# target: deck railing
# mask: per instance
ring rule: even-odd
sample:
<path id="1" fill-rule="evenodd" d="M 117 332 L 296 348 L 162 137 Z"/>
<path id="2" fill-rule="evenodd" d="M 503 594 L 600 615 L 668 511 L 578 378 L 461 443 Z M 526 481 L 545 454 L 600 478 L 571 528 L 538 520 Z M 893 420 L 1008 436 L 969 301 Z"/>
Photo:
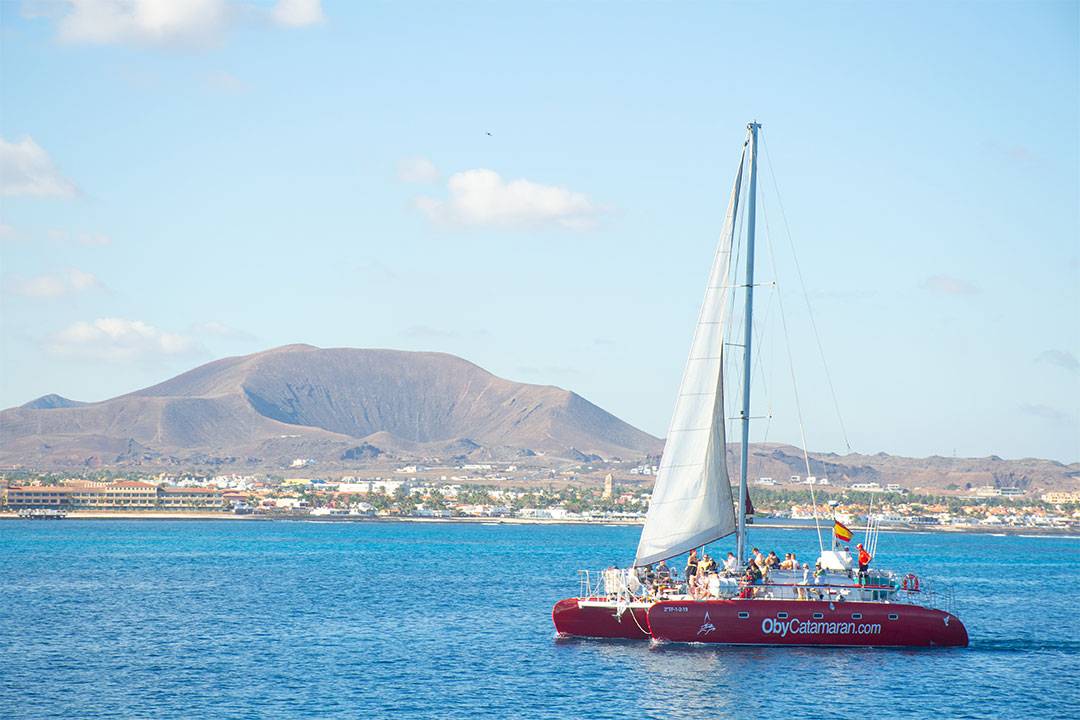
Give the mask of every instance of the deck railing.
<path id="1" fill-rule="evenodd" d="M 687 584 L 676 573 L 660 574 L 649 583 L 633 569 L 609 568 L 602 570 L 579 570 L 579 598 L 603 598 L 618 602 L 646 601 L 678 597 L 729 599 L 811 599 L 915 604 L 954 612 L 954 597 L 951 588 L 938 581 L 931 582 L 911 575 L 900 577 L 891 572 L 875 572 L 861 582 L 857 576 L 840 580 L 835 572 L 829 581 L 810 579 L 803 581 L 799 571 L 775 571 L 765 582 L 750 584 L 735 576 L 718 576 L 713 591 L 695 595 L 687 591 Z"/>

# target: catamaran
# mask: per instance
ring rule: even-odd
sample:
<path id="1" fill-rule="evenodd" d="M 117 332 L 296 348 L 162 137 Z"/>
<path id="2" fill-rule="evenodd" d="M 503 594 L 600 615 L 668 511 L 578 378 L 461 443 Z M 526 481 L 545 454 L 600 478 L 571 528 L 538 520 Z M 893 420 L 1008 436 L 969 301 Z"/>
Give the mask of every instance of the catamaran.
<path id="1" fill-rule="evenodd" d="M 773 570 L 763 579 L 741 573 L 747 557 L 748 462 L 752 363 L 755 234 L 757 203 L 759 123 L 750 122 L 745 139 L 720 238 L 673 413 L 647 516 L 631 568 L 581 572 L 579 595 L 557 602 L 551 615 L 559 636 L 741 645 L 767 645 L 904 647 L 967 646 L 967 629 L 953 613 L 951 595 L 914 575 L 860 567 L 835 532 L 827 550 L 818 527 L 819 556 L 812 579 L 807 568 Z M 735 533 L 737 571 L 681 579 L 651 570 L 653 564 L 680 556 Z M 729 346 L 742 353 L 741 408 L 736 419 L 741 425 L 738 502 L 733 497 L 728 473 L 725 416 L 724 366 Z M 739 290 L 743 290 L 742 338 L 739 344 L 732 311 Z M 869 515 L 864 543 L 869 554 L 877 552 L 877 525 Z M 741 236 L 740 203 L 745 205 L 745 244 Z M 748 192 L 742 197 L 744 169 L 748 169 Z M 738 253 L 745 254 L 745 268 L 739 273 Z"/>

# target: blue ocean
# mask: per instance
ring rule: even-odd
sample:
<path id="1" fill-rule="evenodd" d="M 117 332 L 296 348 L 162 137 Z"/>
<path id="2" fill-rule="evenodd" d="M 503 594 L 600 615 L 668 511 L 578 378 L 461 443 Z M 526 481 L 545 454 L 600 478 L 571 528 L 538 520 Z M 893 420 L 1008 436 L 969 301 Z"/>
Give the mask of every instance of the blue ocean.
<path id="1" fill-rule="evenodd" d="M 3 593 L 0 614 L 0 716 L 11 718 L 581 718 L 984 718 L 1080 718 L 1080 538 L 883 533 L 877 563 L 950 583 L 973 644 L 968 649 L 918 650 L 727 648 L 555 639 L 550 613 L 554 601 L 577 593 L 577 570 L 627 562 L 636 546 L 638 527 L 346 522 L 98 521 L 68 519 L 60 522 L 0 521 Z M 813 531 L 754 528 L 753 545 L 813 560 L 818 545 Z"/>

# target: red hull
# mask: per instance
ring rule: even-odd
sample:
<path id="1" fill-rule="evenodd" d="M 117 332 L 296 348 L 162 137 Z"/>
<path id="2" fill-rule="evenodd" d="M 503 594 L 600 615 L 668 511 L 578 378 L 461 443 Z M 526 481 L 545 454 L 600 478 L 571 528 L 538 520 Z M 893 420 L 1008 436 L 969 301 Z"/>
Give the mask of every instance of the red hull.
<path id="1" fill-rule="evenodd" d="M 967 630 L 959 619 L 947 612 L 908 604 L 781 600 L 754 600 L 660 601 L 647 608 L 635 607 L 617 617 L 613 605 L 599 606 L 581 605 L 577 598 L 558 601 L 551 616 L 560 635 L 595 638 L 647 639 L 651 637 L 663 641 L 740 645 L 902 647 L 967 647 Z"/>
<path id="2" fill-rule="evenodd" d="M 559 634 L 566 636 L 599 638 L 648 639 L 647 608 L 641 607 L 631 609 L 617 617 L 613 607 L 580 606 L 578 598 L 560 600 L 553 608 L 552 619 Z"/>
<path id="3" fill-rule="evenodd" d="M 968 633 L 961 621 L 947 612 L 908 604 L 780 600 L 709 600 L 705 601 L 662 601 L 651 606 L 648 613 L 649 627 L 653 637 L 659 640 L 744 645 L 788 645 L 894 647 L 943 647 L 968 645 Z"/>

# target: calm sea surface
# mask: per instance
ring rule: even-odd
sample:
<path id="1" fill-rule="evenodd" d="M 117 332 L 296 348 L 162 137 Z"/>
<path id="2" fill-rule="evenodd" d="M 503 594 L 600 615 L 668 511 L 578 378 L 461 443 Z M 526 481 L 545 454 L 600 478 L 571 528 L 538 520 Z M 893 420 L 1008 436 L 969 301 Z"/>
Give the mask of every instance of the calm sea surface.
<path id="1" fill-rule="evenodd" d="M 882 535 L 879 564 L 951 581 L 973 647 L 931 651 L 719 648 L 594 641 L 555 641 L 550 615 L 552 603 L 577 591 L 576 569 L 627 561 L 635 548 L 639 528 L 382 523 L 78 521 L 0 521 L 0 716 L 12 718 L 533 717 L 723 717 L 880 719 L 921 717 L 1080 718 L 1080 539 L 917 534 Z M 817 546 L 812 531 L 756 529 L 752 544 L 812 559 Z"/>

